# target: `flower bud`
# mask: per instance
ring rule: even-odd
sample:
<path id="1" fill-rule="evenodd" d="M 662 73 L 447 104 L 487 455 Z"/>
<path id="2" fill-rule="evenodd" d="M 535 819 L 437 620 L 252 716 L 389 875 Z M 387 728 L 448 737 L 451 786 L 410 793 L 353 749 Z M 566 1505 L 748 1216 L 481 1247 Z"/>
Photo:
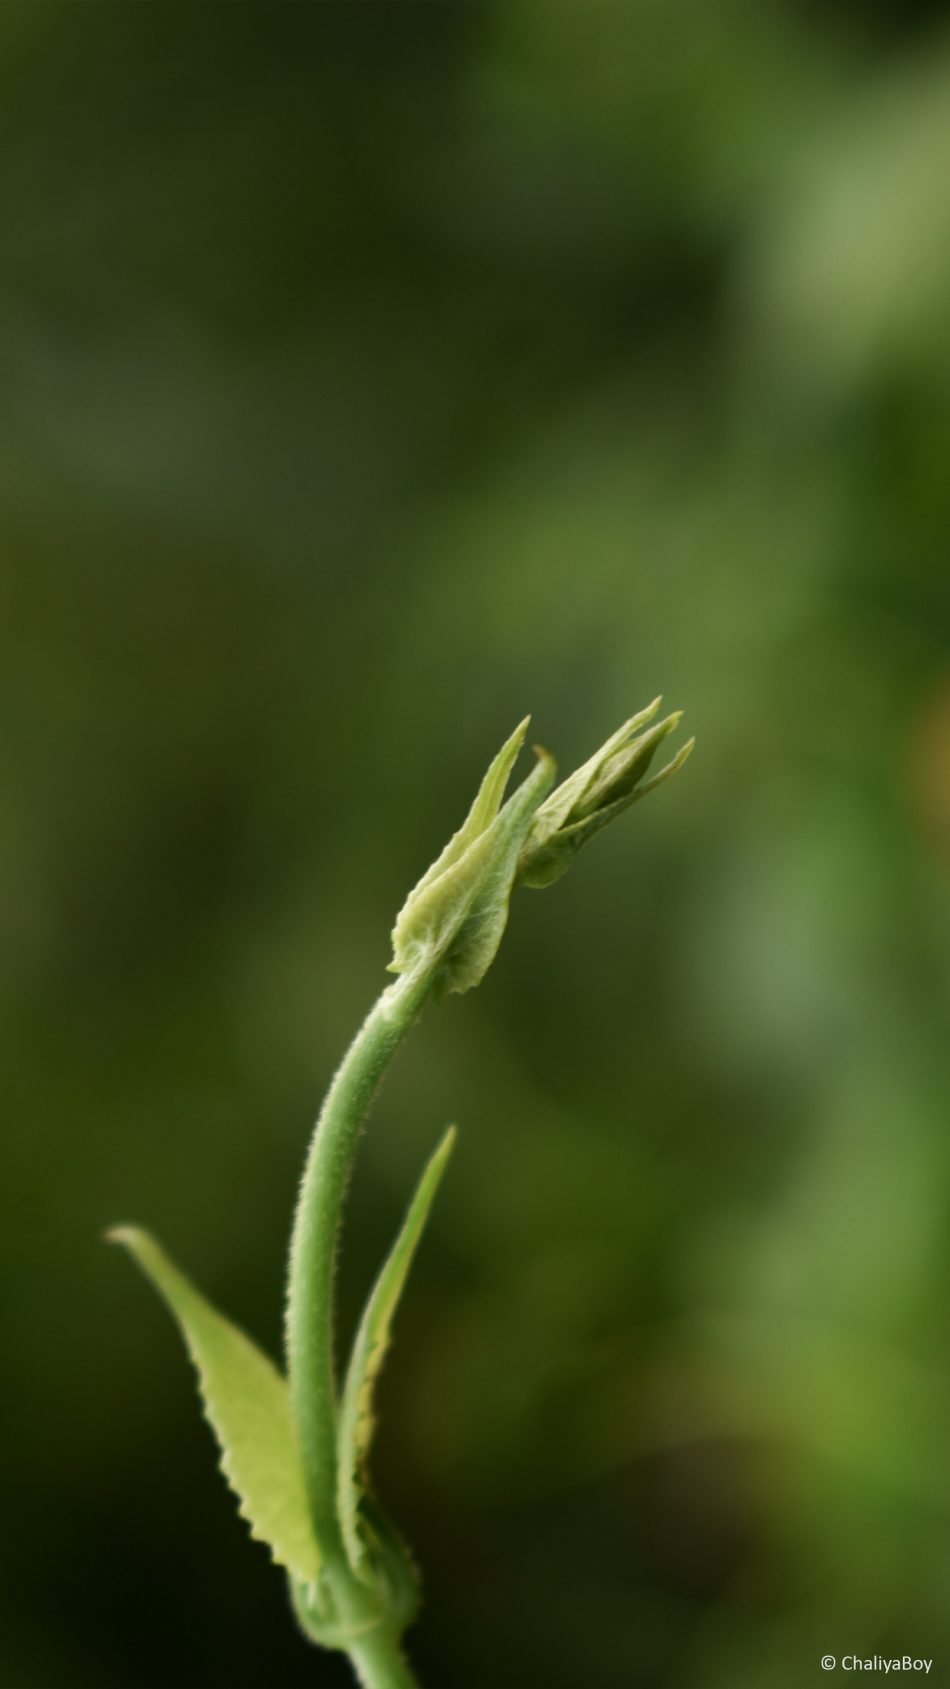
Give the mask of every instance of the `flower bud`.
<path id="1" fill-rule="evenodd" d="M 694 746 L 691 738 L 668 764 L 649 780 L 644 779 L 659 745 L 679 724 L 683 712 L 676 712 L 643 732 L 638 731 L 655 718 L 662 700 L 658 697 L 652 704 L 623 724 L 582 767 L 556 788 L 537 810 L 518 859 L 515 883 L 538 888 L 552 884 L 567 870 L 582 844 L 607 823 L 681 767 Z"/>
<path id="2" fill-rule="evenodd" d="M 506 924 L 509 900 L 520 853 L 538 806 L 553 784 L 557 768 L 548 753 L 538 749 L 538 765 L 502 807 L 501 802 L 511 769 L 522 745 L 528 723 L 526 718 L 496 756 L 484 779 L 465 822 L 413 890 L 396 920 L 393 932 L 393 959 L 389 971 L 402 974 L 434 970 L 434 995 L 465 991 L 477 985 L 494 959 Z"/>
<path id="3" fill-rule="evenodd" d="M 495 956 L 506 924 L 511 891 L 518 883 L 541 888 L 554 882 L 567 869 L 581 845 L 610 820 L 680 767 L 692 749 L 693 739 L 651 779 L 644 780 L 658 745 L 680 723 L 680 711 L 640 732 L 656 716 L 661 699 L 625 723 L 589 761 L 552 792 L 556 768 L 547 752 L 536 748 L 538 765 L 503 805 L 502 801 L 510 773 L 524 740 L 529 718 L 522 722 L 491 763 L 466 820 L 410 894 L 394 925 L 392 973 L 431 976 L 434 996 L 466 991 L 479 983 Z"/>

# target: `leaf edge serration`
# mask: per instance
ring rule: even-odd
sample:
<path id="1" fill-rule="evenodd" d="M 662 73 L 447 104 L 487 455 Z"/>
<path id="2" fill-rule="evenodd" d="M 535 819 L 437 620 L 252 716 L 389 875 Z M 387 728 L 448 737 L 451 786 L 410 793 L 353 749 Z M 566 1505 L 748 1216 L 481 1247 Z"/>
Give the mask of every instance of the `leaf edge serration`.
<path id="1" fill-rule="evenodd" d="M 127 1224 L 112 1227 L 104 1234 L 105 1240 L 126 1250 L 165 1305 L 179 1331 L 193 1369 L 202 1412 L 219 1451 L 218 1468 L 238 1505 L 238 1513 L 247 1526 L 252 1539 L 268 1549 L 271 1560 L 305 1585 L 316 1583 L 321 1571 L 321 1555 L 309 1523 L 303 1475 L 286 1378 L 262 1349 L 202 1295 L 145 1228 Z M 306 1521 L 307 1557 L 291 1552 L 287 1543 L 275 1542 L 273 1531 L 261 1527 L 253 1501 L 247 1498 L 235 1460 L 232 1438 L 222 1427 L 229 1412 L 210 1380 L 207 1363 L 200 1356 L 199 1347 L 180 1307 L 190 1298 L 198 1305 L 202 1317 L 211 1321 L 232 1343 L 235 1339 L 256 1368 L 282 1396 L 288 1451 L 296 1467 L 301 1518 Z M 300 1521 L 291 1533 L 302 1534 Z M 171 1286 L 180 1292 L 177 1304 Z M 283 1476 L 286 1484 L 289 1467 Z"/>

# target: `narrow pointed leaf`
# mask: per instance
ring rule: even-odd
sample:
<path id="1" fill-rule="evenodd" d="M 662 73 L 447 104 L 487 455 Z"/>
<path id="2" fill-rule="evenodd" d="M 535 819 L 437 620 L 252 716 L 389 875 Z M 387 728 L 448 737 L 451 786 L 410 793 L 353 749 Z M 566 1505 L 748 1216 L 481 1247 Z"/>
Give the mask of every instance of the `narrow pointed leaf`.
<path id="1" fill-rule="evenodd" d="M 203 1408 L 221 1449 L 221 1467 L 254 1537 L 269 1546 L 273 1559 L 306 1585 L 317 1579 L 320 1561 L 308 1514 L 303 1474 L 286 1382 L 269 1359 L 252 1342 L 205 1299 L 146 1232 L 134 1227 L 118 1227 L 106 1235 L 126 1248 L 167 1305 L 178 1324 L 197 1373 Z"/>
<path id="2" fill-rule="evenodd" d="M 395 1243 L 373 1287 L 356 1334 L 340 1404 L 338 1454 L 339 1485 L 338 1512 L 347 1553 L 354 1568 L 358 1570 L 366 1549 L 359 1530 L 361 1505 L 368 1488 L 367 1473 L 368 1456 L 374 1428 L 373 1405 L 374 1388 L 389 1344 L 393 1317 L 437 1189 L 455 1141 L 455 1127 L 449 1127 L 426 1167 Z"/>

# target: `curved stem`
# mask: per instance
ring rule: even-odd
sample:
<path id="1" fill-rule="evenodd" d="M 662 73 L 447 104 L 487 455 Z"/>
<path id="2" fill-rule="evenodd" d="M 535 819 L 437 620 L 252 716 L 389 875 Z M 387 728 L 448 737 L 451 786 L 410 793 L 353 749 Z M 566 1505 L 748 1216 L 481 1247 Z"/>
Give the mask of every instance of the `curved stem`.
<path id="1" fill-rule="evenodd" d="M 433 984 L 429 972 L 405 974 L 379 998 L 353 1041 L 327 1093 L 308 1151 L 291 1239 L 286 1328 L 289 1382 L 314 1530 L 325 1559 L 345 1564 L 345 1554 L 337 1516 L 336 1386 L 334 1362 L 334 1265 L 342 1206 L 359 1130 L 393 1053 L 418 1016 Z M 368 1680 L 394 1689 L 411 1680 L 405 1677 Z"/>

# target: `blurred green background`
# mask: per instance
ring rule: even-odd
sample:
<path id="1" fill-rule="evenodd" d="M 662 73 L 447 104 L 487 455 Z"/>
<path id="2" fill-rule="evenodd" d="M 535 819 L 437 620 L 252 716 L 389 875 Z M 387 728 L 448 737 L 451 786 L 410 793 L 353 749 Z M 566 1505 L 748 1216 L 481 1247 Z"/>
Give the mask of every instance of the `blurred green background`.
<path id="1" fill-rule="evenodd" d="M 345 1042 L 383 981 L 391 916 L 462 814 L 486 760 L 524 712 L 567 769 L 659 690 L 700 740 L 689 769 L 592 846 L 562 885 L 518 897 L 501 957 L 481 991 L 429 1012 L 382 1096 L 352 1184 L 340 1285 L 346 1333 L 426 1154 L 449 1118 L 462 1132 L 401 1316 L 383 1392 L 378 1479 L 424 1568 L 427 1602 L 411 1651 L 429 1689 L 799 1689 L 826 1653 L 933 1655 L 932 1683 L 950 1683 L 948 860 L 950 856 L 950 40 L 944 8 L 885 0 L 846 12 L 798 0 L 187 5 L 8 4 L 0 10 L 0 398 L 2 1014 L 6 1476 L 0 1559 L 3 1684 L 17 1689 L 334 1689 L 348 1671 L 296 1638 L 279 1576 L 235 1516 L 172 1324 L 129 1265 L 98 1241 L 109 1221 L 146 1223 L 227 1311 L 278 1352 L 285 1238 L 311 1116 Z"/>

